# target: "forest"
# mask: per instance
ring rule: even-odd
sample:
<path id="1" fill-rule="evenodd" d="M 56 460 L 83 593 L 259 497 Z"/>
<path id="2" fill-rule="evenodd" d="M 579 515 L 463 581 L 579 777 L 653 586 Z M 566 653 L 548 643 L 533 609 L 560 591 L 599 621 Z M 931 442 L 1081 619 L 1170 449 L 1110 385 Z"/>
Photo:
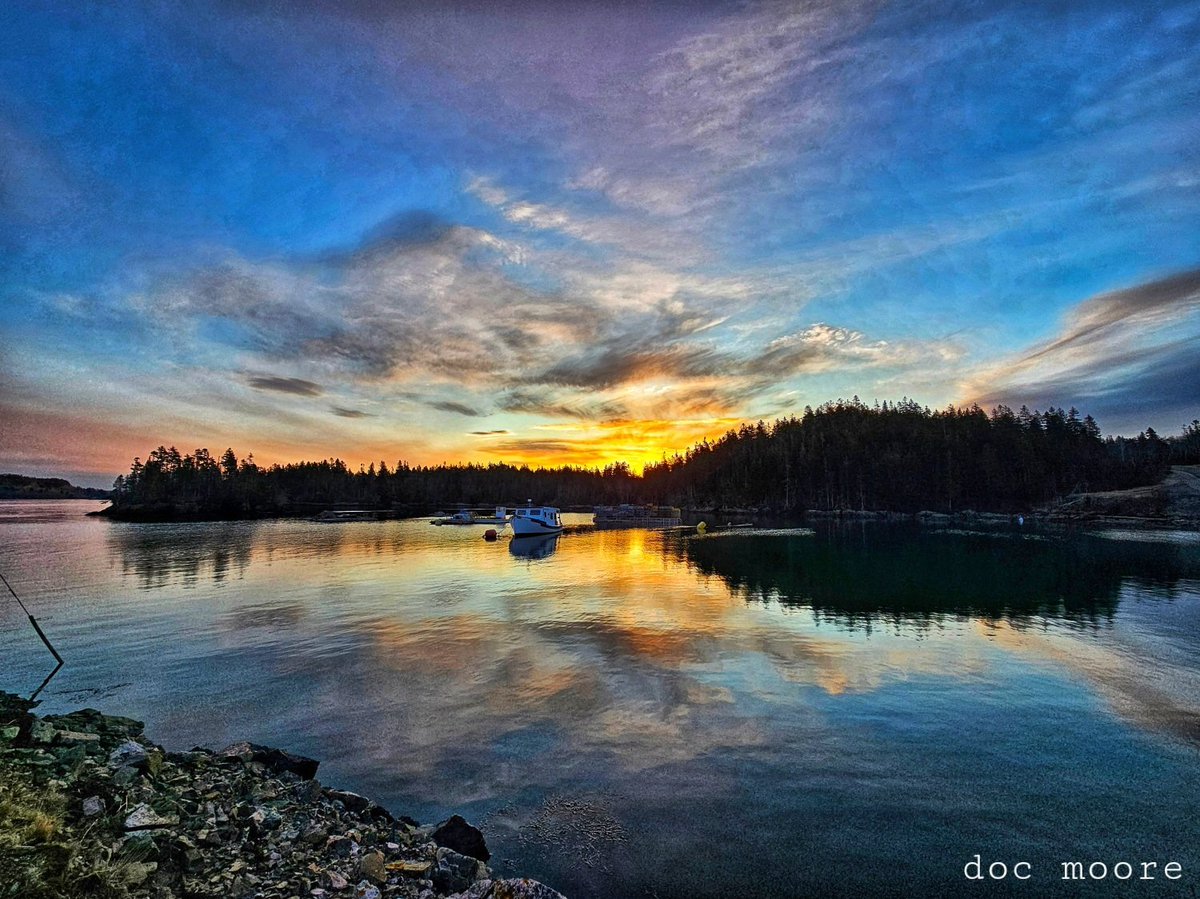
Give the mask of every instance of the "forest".
<path id="1" fill-rule="evenodd" d="M 420 514 L 455 505 L 519 504 L 527 499 L 564 508 L 626 502 L 668 503 L 690 509 L 739 508 L 786 514 L 808 510 L 963 511 L 1020 511 L 1074 493 L 1140 486 L 1157 482 L 1171 465 L 1200 463 L 1200 420 L 1194 420 L 1178 435 L 1163 438 L 1149 427 L 1136 437 L 1104 437 L 1092 417 L 1054 407 L 1043 412 L 999 407 L 988 413 L 976 406 L 932 410 L 911 400 L 868 406 L 856 398 L 831 402 L 773 422 L 749 424 L 647 466 L 639 476 L 624 462 L 599 468 L 518 466 L 500 463 L 425 466 L 383 461 L 353 470 L 339 458 L 259 467 L 251 455 L 241 460 L 231 447 L 218 457 L 203 448 L 187 454 L 162 446 L 133 461 L 129 474 L 115 479 L 111 514 L 117 517 L 239 518 L 302 513 L 338 506 Z"/>

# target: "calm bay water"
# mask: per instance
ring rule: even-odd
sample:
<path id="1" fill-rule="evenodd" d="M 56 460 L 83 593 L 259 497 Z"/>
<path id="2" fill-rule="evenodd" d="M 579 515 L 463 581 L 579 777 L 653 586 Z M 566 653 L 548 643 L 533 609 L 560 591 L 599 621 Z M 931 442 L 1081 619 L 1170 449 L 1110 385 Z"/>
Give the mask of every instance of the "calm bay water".
<path id="1" fill-rule="evenodd" d="M 477 528 L 436 528 L 423 521 L 327 524 L 298 521 L 141 525 L 86 519 L 91 502 L 0 503 L 0 565 L 69 662 L 43 693 L 45 712 L 91 705 L 146 720 L 148 733 L 173 749 L 251 739 L 318 757 L 321 781 L 370 795 L 394 810 L 429 822 L 456 811 L 483 825 L 499 871 L 537 876 L 572 896 L 953 895 L 967 891 L 962 867 L 971 857 L 1032 863 L 1032 880 L 1001 889 L 1024 897 L 1055 893 L 1062 860 L 1181 863 L 1183 880 L 1075 885 L 1063 894 L 1195 895 L 1200 881 L 1200 544 L 1192 535 L 1097 534 L 1060 537 L 864 526 L 681 538 L 633 530 L 572 534 L 516 554 L 507 540 L 486 544 Z M 28 694 L 49 671 L 49 659 L 14 603 L 0 604 L 0 688 Z"/>

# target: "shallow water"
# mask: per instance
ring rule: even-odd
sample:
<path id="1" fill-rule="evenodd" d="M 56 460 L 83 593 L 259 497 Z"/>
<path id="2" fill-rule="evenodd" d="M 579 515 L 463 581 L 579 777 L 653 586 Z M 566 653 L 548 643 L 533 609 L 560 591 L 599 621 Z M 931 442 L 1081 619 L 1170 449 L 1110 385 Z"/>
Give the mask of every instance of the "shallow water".
<path id="1" fill-rule="evenodd" d="M 252 739 L 318 757 L 321 781 L 370 795 L 394 810 L 429 822 L 456 811 L 484 826 L 497 870 L 541 878 L 572 896 L 956 895 L 967 889 L 962 866 L 972 858 L 1031 862 L 1032 880 L 1002 885 L 1011 895 L 1080 894 L 1194 895 L 1200 873 L 1200 545 L 1179 538 L 932 531 L 870 524 L 685 538 L 638 531 L 599 531 L 519 545 L 484 542 L 479 528 L 434 528 L 426 522 L 125 524 L 85 518 L 92 502 L 0 503 L 0 566 L 69 662 L 43 693 L 45 712 L 91 705 L 145 719 L 149 734 L 174 749 Z M 12 602 L 0 606 L 0 688 L 28 694 L 49 671 L 49 658 Z M 1179 882 L 1061 884 L 1059 861 L 1180 862 Z"/>

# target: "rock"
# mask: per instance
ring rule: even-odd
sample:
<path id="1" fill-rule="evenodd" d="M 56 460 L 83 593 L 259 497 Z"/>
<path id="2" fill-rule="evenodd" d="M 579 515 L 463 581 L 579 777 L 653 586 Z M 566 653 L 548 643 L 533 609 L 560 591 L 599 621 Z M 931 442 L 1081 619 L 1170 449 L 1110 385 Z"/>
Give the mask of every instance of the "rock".
<path id="1" fill-rule="evenodd" d="M 475 883 L 463 893 L 459 893 L 449 899 L 483 899 L 490 896 L 492 891 L 494 882 L 491 880 L 482 880 Z"/>
<path id="2" fill-rule="evenodd" d="M 489 899 L 566 899 L 559 892 L 535 880 L 522 878 L 493 881 L 491 892 L 485 896 Z"/>
<path id="3" fill-rule="evenodd" d="M 349 886 L 349 882 L 347 878 L 339 872 L 333 869 L 324 871 L 322 877 L 328 888 L 334 891 L 340 891 L 345 889 Z"/>
<path id="4" fill-rule="evenodd" d="M 131 860 L 144 861 L 157 861 L 160 856 L 160 849 L 151 833 L 143 831 L 137 831 L 127 836 L 121 846 L 121 855 Z"/>
<path id="5" fill-rule="evenodd" d="M 145 863 L 134 863 L 123 864 L 122 868 L 126 885 L 131 886 L 140 886 L 157 870 L 158 864 L 153 862 Z"/>
<path id="6" fill-rule="evenodd" d="M 429 873 L 433 865 L 432 860 L 403 860 L 387 864 L 386 868 L 388 872 L 398 873 L 413 877 L 426 877 Z"/>
<path id="7" fill-rule="evenodd" d="M 381 899 L 382 895 L 379 889 L 365 880 L 357 885 L 354 892 L 355 899 Z"/>
<path id="8" fill-rule="evenodd" d="M 279 812 L 272 808 L 256 808 L 250 816 L 250 820 L 257 830 L 261 832 L 270 832 L 278 829 L 283 824 L 283 819 Z"/>
<path id="9" fill-rule="evenodd" d="M 38 720 L 33 723 L 30 732 L 30 739 L 33 743 L 44 744 L 48 744 L 52 742 L 57 732 L 57 728 L 43 720 Z"/>
<path id="10" fill-rule="evenodd" d="M 384 855 L 378 851 L 372 851 L 364 854 L 359 860 L 358 870 L 359 876 L 377 884 L 382 884 L 386 882 L 387 874 Z"/>
<path id="11" fill-rule="evenodd" d="M 482 833 L 459 815 L 454 815 L 435 829 L 430 836 L 438 846 L 445 847 L 464 855 L 470 856 L 486 863 L 491 857 Z"/>
<path id="12" fill-rule="evenodd" d="M 124 823 L 124 829 L 127 831 L 157 829 L 178 824 L 178 818 L 162 816 L 156 812 L 147 804 L 139 804 L 127 817 Z"/>
<path id="13" fill-rule="evenodd" d="M 146 749 L 140 744 L 132 740 L 126 740 L 110 753 L 108 761 L 110 767 L 116 769 L 127 767 L 138 769 L 144 769 L 148 767 L 149 757 Z"/>
<path id="14" fill-rule="evenodd" d="M 99 743 L 101 739 L 99 734 L 87 732 L 64 730 L 59 730 L 56 735 L 57 742 L 62 743 Z"/>
<path id="15" fill-rule="evenodd" d="M 486 868 L 480 861 L 470 856 L 461 854 L 451 849 L 443 847 L 437 851 L 437 859 L 432 872 L 432 879 L 435 889 L 447 893 L 460 892 L 467 889 L 477 880 L 483 878 Z"/>
<path id="16" fill-rule="evenodd" d="M 115 771 L 113 775 L 113 784 L 120 787 L 127 787 L 133 783 L 140 775 L 138 770 L 130 766 L 122 766 Z"/>
<path id="17" fill-rule="evenodd" d="M 332 800 L 341 802 L 347 810 L 355 812 L 363 812 L 368 809 L 372 803 L 369 799 L 353 792 L 331 789 L 327 788 L 324 792 L 327 797 Z"/>
<path id="18" fill-rule="evenodd" d="M 82 804 L 82 812 L 85 817 L 92 817 L 101 814 L 104 810 L 104 801 L 98 796 L 90 796 L 85 799 Z"/>
<path id="19" fill-rule="evenodd" d="M 328 837 L 328 832 L 326 828 L 318 825 L 310 825 L 298 836 L 298 841 L 303 845 L 313 847 L 321 845 L 325 843 Z"/>
<path id="20" fill-rule="evenodd" d="M 277 773 L 288 772 L 310 781 L 318 770 L 319 762 L 313 759 L 274 748 L 246 742 L 241 742 L 231 745 L 222 751 L 221 755 L 227 758 L 238 758 L 247 763 L 256 762 Z"/>

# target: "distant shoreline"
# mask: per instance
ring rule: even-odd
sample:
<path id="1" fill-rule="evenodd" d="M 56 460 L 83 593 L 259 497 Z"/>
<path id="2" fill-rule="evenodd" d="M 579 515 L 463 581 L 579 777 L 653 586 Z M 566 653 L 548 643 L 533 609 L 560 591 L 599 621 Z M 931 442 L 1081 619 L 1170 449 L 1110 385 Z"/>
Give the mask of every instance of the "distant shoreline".
<path id="1" fill-rule="evenodd" d="M 1034 529 L 1039 526 L 1055 526 L 1106 525 L 1158 530 L 1185 530 L 1200 531 L 1200 516 L 1125 514 L 1088 509 L 1065 508 L 1017 513 L 966 510 L 950 513 L 932 511 L 900 512 L 881 510 L 809 510 L 790 514 L 767 510 L 725 509 L 684 509 L 685 522 L 694 523 L 703 520 L 712 525 L 731 521 L 736 523 L 791 522 L 872 523 L 912 523 L 931 526 L 955 524 Z M 180 512 L 172 508 L 117 508 L 110 506 L 85 514 L 114 521 L 134 523 L 172 523 L 236 521 L 260 521 L 280 519 L 312 519 L 318 510 L 278 510 L 256 514 L 223 515 L 211 512 Z M 430 511 L 417 512 L 391 509 L 365 509 L 369 513 L 374 513 L 378 521 L 419 519 L 434 514 Z"/>
<path id="2" fill-rule="evenodd" d="M 9 473 L 0 474 L 0 500 L 29 500 L 84 499 L 107 500 L 112 499 L 112 491 L 98 488 L 79 487 L 61 478 L 41 478 Z"/>

